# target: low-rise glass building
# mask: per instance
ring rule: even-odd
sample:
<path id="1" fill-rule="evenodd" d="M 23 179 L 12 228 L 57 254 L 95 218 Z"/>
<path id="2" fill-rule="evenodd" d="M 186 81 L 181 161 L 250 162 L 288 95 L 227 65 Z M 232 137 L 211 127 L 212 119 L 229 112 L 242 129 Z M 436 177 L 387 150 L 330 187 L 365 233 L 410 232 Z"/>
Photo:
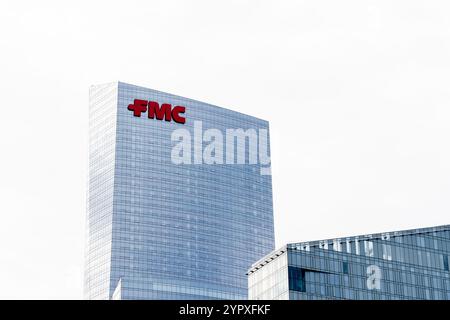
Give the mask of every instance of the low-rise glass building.
<path id="1" fill-rule="evenodd" d="M 450 239 L 450 225 L 435 227 L 341 238 L 335 239 L 288 244 L 266 256 L 254 264 L 248 272 L 249 288 L 249 299 L 273 299 L 306 300 L 329 299 L 388 300 L 432 299 L 437 300 L 450 300 L 450 275 L 449 271 Z"/>

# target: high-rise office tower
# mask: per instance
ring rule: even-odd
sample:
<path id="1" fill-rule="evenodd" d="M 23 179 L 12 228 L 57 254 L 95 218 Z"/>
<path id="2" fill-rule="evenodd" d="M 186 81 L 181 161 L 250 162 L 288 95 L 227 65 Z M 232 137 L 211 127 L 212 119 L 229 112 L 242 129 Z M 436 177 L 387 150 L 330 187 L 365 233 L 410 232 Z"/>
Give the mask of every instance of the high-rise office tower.
<path id="1" fill-rule="evenodd" d="M 274 249 L 274 236 L 268 129 L 268 122 L 248 115 L 182 97 L 119 82 L 90 87 L 89 182 L 87 200 L 87 231 L 85 281 L 85 297 L 89 299 L 247 299 L 247 283 L 246 272 L 251 263 Z"/>

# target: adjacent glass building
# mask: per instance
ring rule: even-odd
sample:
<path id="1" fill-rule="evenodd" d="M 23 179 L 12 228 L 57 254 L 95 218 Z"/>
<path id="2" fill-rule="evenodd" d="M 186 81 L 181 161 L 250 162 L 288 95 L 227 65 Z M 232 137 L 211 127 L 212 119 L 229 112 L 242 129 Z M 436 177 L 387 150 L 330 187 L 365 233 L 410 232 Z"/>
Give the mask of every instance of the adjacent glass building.
<path id="1" fill-rule="evenodd" d="M 90 299 L 246 299 L 248 293 L 246 273 L 252 262 L 274 250 L 274 238 L 271 175 L 261 173 L 259 164 L 198 164 L 193 160 L 192 164 L 176 164 L 171 161 L 174 143 L 172 135 L 174 130 L 182 128 L 190 132 L 195 140 L 194 123 L 201 122 L 203 130 L 215 129 L 225 134 L 227 129 L 268 129 L 268 122 L 254 117 L 197 101 L 137 86 L 117 82 L 90 87 L 89 152 L 89 177 L 87 201 L 87 232 L 85 278 L 85 298 Z M 144 111 L 140 117 L 136 116 L 127 107 L 139 99 L 185 107 L 185 123 L 165 120 L 150 119 Z M 247 144 L 236 140 L 234 152 L 239 153 Z M 194 140 L 192 148 L 194 154 L 198 148 Z"/>
<path id="2" fill-rule="evenodd" d="M 341 238 L 336 239 L 289 244 L 278 250 L 274 251 L 257 262 L 248 270 L 249 292 L 249 299 L 268 299 L 301 300 L 332 299 L 395 300 L 425 299 L 444 300 L 450 299 L 450 275 L 449 271 L 450 239 L 450 225 L 436 227 Z"/>

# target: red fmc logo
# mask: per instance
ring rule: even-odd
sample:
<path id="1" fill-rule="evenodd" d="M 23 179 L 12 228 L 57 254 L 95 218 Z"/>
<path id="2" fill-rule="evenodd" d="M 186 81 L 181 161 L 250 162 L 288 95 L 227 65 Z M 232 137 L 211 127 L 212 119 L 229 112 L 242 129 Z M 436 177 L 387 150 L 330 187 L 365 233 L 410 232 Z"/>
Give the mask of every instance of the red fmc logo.
<path id="1" fill-rule="evenodd" d="M 179 114 L 184 114 L 186 108 L 183 106 L 176 106 L 172 108 L 171 104 L 164 103 L 160 106 L 158 102 L 145 100 L 135 99 L 133 104 L 128 105 L 128 110 L 133 111 L 133 115 L 136 117 L 141 117 L 141 114 L 147 112 L 148 118 L 152 119 L 156 118 L 157 120 L 174 121 L 178 123 L 184 124 L 187 119 Z"/>

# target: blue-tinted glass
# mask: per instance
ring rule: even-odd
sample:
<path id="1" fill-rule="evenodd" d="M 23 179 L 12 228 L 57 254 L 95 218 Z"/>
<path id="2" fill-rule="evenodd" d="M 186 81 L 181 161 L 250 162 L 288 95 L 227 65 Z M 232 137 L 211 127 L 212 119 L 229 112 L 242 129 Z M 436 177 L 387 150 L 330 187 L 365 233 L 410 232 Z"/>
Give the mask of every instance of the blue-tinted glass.
<path id="1" fill-rule="evenodd" d="M 171 161 L 172 142 L 171 135 L 174 130 L 182 128 L 194 135 L 194 121 L 201 121 L 204 129 L 217 129 L 224 133 L 229 129 L 268 129 L 268 122 L 243 114 L 204 103 L 124 83 L 112 84 L 92 87 L 90 95 L 90 149 L 88 211 L 88 235 L 85 287 L 86 298 L 109 299 L 116 296 L 122 299 L 245 299 L 247 295 L 246 272 L 253 262 L 274 249 L 271 175 L 260 175 L 260 165 L 237 165 L 176 164 Z M 146 114 L 136 118 L 127 108 L 135 99 L 140 99 L 185 106 L 186 124 L 149 119 Z"/>
<path id="2" fill-rule="evenodd" d="M 449 264 L 448 255 L 444 254 L 443 257 L 444 270 L 449 271 Z"/>
<path id="3" fill-rule="evenodd" d="M 343 272 L 344 274 L 348 274 L 349 273 L 348 266 L 348 262 L 343 262 Z"/>
<path id="4" fill-rule="evenodd" d="M 288 244 L 280 250 L 275 251 L 256 263 L 249 271 L 249 283 L 252 289 L 251 299 L 360 299 L 392 300 L 413 299 L 449 299 L 450 293 L 449 263 L 450 237 L 450 225 L 370 235 L 347 238 L 347 241 L 362 243 L 359 256 L 355 249 L 351 254 L 346 250 L 341 252 L 330 249 L 329 243 L 336 243 L 336 239 L 308 242 L 308 250 L 303 250 L 304 243 Z M 262 272 L 281 257 L 287 257 L 288 263 L 289 275 L 280 270 L 275 278 L 265 278 L 260 276 Z M 276 287 L 285 281 L 288 276 L 289 290 L 287 294 L 270 295 L 270 291 L 264 288 Z M 305 270 L 304 287 L 298 279 L 302 279 L 298 270 Z M 309 267 L 311 259 L 314 267 Z M 280 251 L 288 253 L 280 255 Z"/>
<path id="5" fill-rule="evenodd" d="M 289 290 L 292 290 L 301 292 L 305 292 L 306 288 L 305 283 L 305 270 L 300 268 L 293 267 L 289 267 L 288 269 L 289 275 Z"/>

